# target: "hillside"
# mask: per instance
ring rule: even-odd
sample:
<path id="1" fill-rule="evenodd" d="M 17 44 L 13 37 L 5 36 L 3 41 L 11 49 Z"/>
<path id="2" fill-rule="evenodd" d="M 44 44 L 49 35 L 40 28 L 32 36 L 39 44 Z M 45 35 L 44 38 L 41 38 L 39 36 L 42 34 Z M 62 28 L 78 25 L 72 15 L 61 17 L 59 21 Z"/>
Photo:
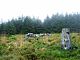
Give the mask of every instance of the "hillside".
<path id="1" fill-rule="evenodd" d="M 50 36 L 45 36 L 37 38 L 32 38 L 34 37 L 26 39 L 25 40 L 24 35 L 20 34 L 19 35 L 15 35 L 5 36 L 7 35 L 0 36 L 0 60 L 80 60 L 80 34 L 78 33 L 71 33 L 71 38 L 72 46 L 73 48 L 69 50 L 65 50 L 61 49 L 61 34 L 59 33 L 55 33 Z"/>

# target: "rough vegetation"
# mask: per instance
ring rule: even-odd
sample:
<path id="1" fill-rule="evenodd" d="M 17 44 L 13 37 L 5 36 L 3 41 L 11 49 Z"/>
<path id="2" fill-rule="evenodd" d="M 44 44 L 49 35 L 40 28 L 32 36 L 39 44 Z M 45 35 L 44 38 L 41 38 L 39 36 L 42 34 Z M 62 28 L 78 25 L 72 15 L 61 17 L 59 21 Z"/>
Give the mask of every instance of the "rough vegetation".
<path id="1" fill-rule="evenodd" d="M 4 35 L 0 36 L 0 60 L 80 60 L 80 37 L 79 33 L 72 33 L 71 35 L 72 49 L 68 50 L 65 50 L 61 48 L 61 42 L 60 44 L 61 40 L 61 36 L 60 33 L 57 33 L 53 34 L 51 36 L 47 36 L 39 37 L 38 40 L 35 38 L 34 37 L 26 39 L 25 40 L 24 35 L 21 34 L 17 35 L 10 35 L 8 36 Z"/>

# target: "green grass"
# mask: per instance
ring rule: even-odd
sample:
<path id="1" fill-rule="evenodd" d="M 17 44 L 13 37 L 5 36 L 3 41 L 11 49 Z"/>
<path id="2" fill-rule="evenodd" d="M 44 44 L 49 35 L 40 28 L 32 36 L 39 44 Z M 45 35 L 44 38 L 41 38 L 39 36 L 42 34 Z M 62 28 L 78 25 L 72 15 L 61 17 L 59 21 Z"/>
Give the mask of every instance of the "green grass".
<path id="1" fill-rule="evenodd" d="M 32 38 L 26 39 L 25 40 L 24 35 L 16 35 L 12 36 L 14 35 L 8 36 L 6 37 L 5 35 L 5 39 L 2 35 L 0 38 L 1 38 L 0 41 L 0 60 L 33 60 L 31 59 L 38 60 L 80 60 L 80 35 L 77 33 L 71 33 L 71 40 L 73 49 L 69 50 L 65 50 L 61 49 L 61 34 L 58 33 L 52 34 L 50 37 L 46 36 L 38 38 L 38 41 L 37 38 Z M 76 47 L 78 48 L 75 48 Z"/>

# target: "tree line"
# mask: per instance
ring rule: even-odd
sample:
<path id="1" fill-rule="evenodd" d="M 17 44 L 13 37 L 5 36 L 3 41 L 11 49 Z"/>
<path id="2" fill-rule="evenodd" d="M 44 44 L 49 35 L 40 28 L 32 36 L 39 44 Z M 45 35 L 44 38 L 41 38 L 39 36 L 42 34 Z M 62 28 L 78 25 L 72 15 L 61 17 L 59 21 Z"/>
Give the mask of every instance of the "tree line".
<path id="1" fill-rule="evenodd" d="M 61 32 L 62 28 L 71 28 L 71 31 L 77 32 L 73 29 L 79 29 L 80 32 L 80 14 L 76 13 L 78 14 L 64 14 L 66 15 L 60 14 L 52 15 L 51 17 L 47 16 L 44 20 L 44 21 L 43 23 L 40 19 L 32 18 L 28 16 L 24 17 L 24 16 L 14 19 L 10 20 L 11 21 L 5 22 L 0 24 L 0 34 L 4 34 L 2 33 L 9 34 L 21 34 L 19 33 L 24 34 L 31 32 L 34 33 L 57 33 Z"/>

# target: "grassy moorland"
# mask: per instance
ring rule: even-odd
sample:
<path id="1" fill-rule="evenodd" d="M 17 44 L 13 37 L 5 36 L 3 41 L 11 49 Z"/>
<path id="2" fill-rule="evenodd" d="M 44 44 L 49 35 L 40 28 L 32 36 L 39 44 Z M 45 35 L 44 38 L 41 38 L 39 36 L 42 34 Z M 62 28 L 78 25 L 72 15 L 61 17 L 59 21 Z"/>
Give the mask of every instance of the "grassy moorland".
<path id="1" fill-rule="evenodd" d="M 72 49 L 68 50 L 65 50 L 61 49 L 61 35 L 58 33 L 54 33 L 56 34 L 52 34 L 51 36 L 47 36 L 36 38 L 32 38 L 34 37 L 26 39 L 25 40 L 24 35 L 19 35 L 21 34 L 17 35 L 13 35 L 7 36 L 1 35 L 0 38 L 0 60 L 80 60 L 80 34 L 78 33 L 71 33 L 71 40 L 72 44 L 71 42 L 72 46 Z"/>

